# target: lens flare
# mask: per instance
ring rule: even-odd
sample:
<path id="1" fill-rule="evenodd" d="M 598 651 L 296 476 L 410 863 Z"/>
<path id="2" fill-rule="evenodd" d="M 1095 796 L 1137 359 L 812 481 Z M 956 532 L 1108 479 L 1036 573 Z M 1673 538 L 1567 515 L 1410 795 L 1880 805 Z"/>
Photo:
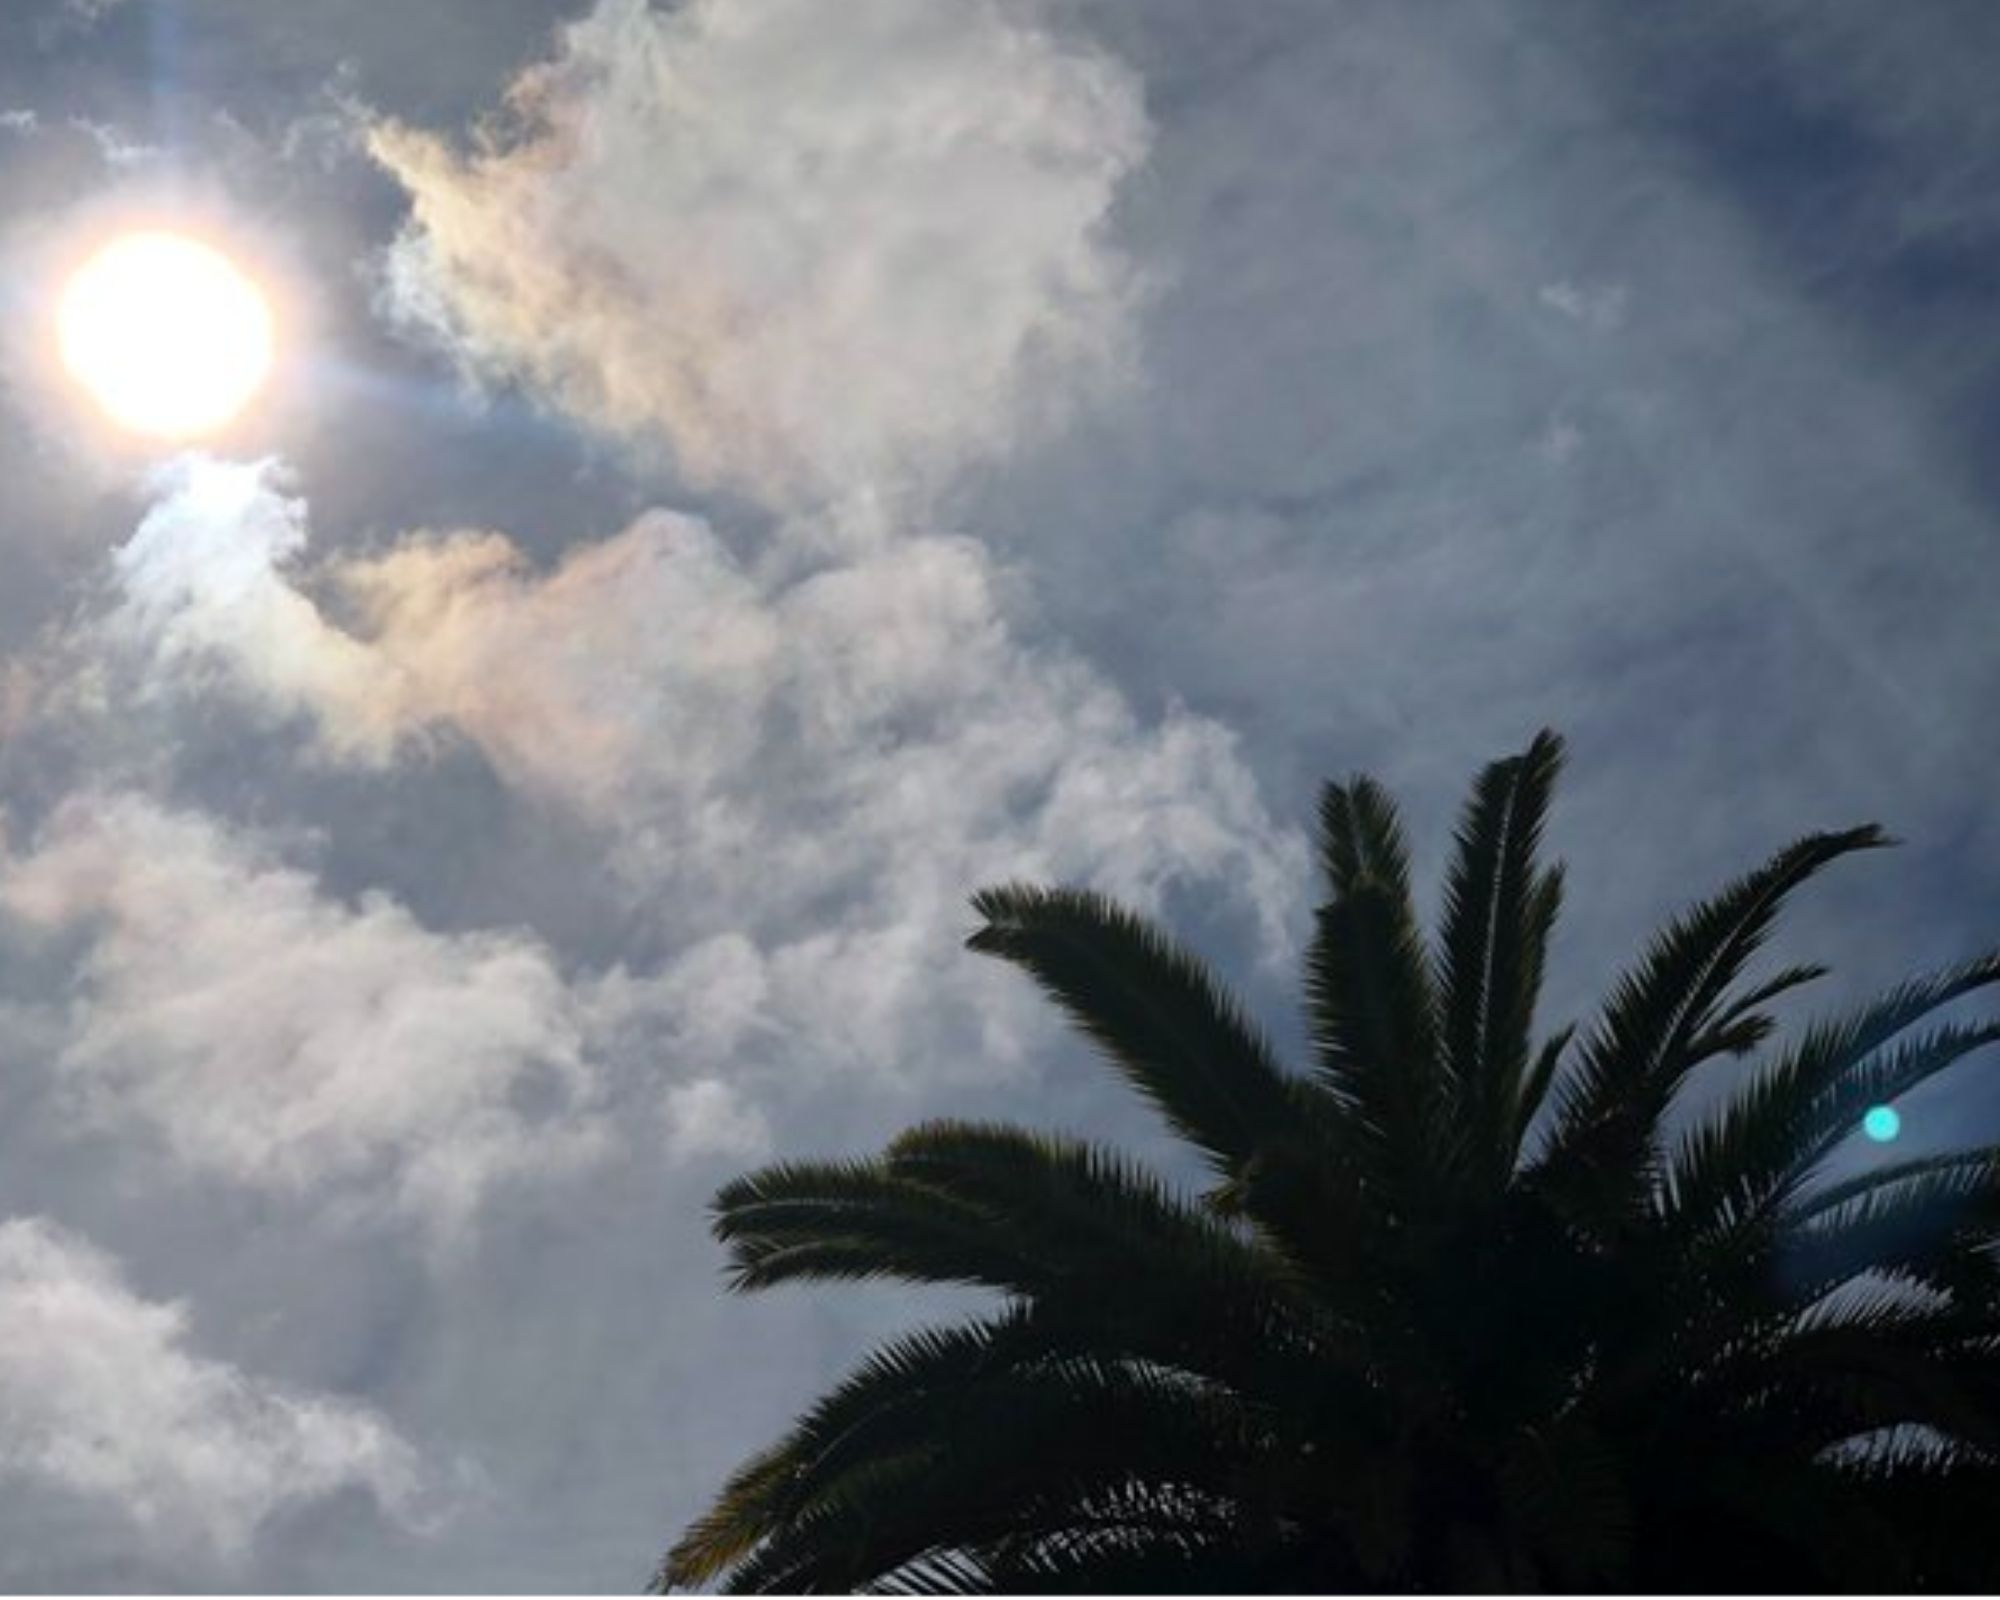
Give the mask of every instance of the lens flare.
<path id="1" fill-rule="evenodd" d="M 1863 1131 L 1870 1140 L 1879 1143 L 1887 1143 L 1896 1139 L 1900 1131 L 1901 1117 L 1893 1107 L 1886 1105 L 1876 1105 L 1868 1110 L 1863 1119 Z"/>
<path id="2" fill-rule="evenodd" d="M 179 441 L 215 432 L 235 417 L 261 386 L 272 364 L 275 331 L 269 305 L 257 285 L 222 254 L 193 238 L 170 232 L 130 232 L 109 243 L 74 273 L 64 289 L 58 313 L 58 341 L 64 364 L 113 422 L 131 432 Z"/>

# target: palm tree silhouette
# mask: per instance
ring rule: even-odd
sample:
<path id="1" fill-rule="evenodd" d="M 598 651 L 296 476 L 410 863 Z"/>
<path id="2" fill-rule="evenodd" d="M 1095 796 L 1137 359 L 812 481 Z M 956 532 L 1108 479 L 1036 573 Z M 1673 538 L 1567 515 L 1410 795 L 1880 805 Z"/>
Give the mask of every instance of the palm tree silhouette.
<path id="1" fill-rule="evenodd" d="M 1660 930 L 1586 1030 L 1537 1034 L 1534 1015 L 1563 876 L 1537 854 L 1563 746 L 1549 733 L 1480 773 L 1462 816 L 1434 945 L 1419 935 L 1403 829 L 1391 798 L 1368 777 L 1324 789 L 1317 845 L 1327 893 L 1305 961 L 1310 1068 L 1292 1072 L 1201 963 L 1147 922 L 1094 893 L 1012 886 L 982 891 L 971 946 L 1026 970 L 1206 1162 L 1213 1184 L 1187 1197 L 1111 1149 L 1006 1125 L 933 1122 L 903 1133 L 876 1159 L 776 1164 L 724 1187 L 714 1205 L 735 1288 L 874 1278 L 994 1290 L 993 1312 L 886 1343 L 733 1478 L 664 1559 L 658 1585 L 802 1591 L 1895 1588 L 1996 1586 L 1988 1507 L 2000 1511 L 2000 1146 L 1857 1166 L 1849 1142 L 1868 1110 L 1894 1101 L 2000 1034 L 1952 1003 L 2000 981 L 2000 956 L 1912 980 L 1777 1047 L 1768 1003 L 1823 974 L 1810 965 L 1745 979 L 1790 893 L 1835 859 L 1889 842 L 1874 826 L 1804 837 Z M 1725 1092 L 1688 1106 L 1691 1074 L 1727 1057 Z"/>

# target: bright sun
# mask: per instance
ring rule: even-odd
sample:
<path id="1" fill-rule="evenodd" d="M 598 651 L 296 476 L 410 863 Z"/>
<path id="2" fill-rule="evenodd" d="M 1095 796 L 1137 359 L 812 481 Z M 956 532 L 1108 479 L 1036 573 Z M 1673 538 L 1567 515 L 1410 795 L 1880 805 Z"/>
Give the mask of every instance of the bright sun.
<path id="1" fill-rule="evenodd" d="M 267 376 L 273 356 L 273 318 L 260 289 L 221 253 L 191 238 L 166 231 L 125 234 L 104 247 L 73 274 L 63 292 L 57 319 L 63 363 L 115 423 L 134 432 L 166 439 L 190 439 L 222 428 L 242 409 Z"/>

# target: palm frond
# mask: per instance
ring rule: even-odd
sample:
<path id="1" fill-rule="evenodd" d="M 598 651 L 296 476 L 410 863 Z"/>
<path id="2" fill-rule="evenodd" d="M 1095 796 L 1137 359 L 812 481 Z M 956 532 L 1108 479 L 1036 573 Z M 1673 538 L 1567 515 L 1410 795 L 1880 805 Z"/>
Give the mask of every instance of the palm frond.
<path id="1" fill-rule="evenodd" d="M 1810 1301 L 1864 1275 L 1883 1276 L 1972 1303 L 2000 1307 L 2000 1266 L 1989 1252 L 2000 1231 L 2000 1153 L 1988 1151 L 1984 1167 L 1945 1168 L 1870 1188 L 1822 1211 L 1813 1223 L 1783 1229 L 1770 1248 L 1773 1284 L 1792 1302 Z"/>
<path id="2" fill-rule="evenodd" d="M 779 1163 L 724 1187 L 713 1217 L 736 1287 L 874 1277 L 982 1288 L 1005 1298 L 998 1311 L 886 1342 L 739 1471 L 666 1557 L 657 1582 L 751 1591 L 937 1593 L 1624 1587 L 1925 1586 L 2000 1572 L 1978 1556 L 2000 1475 L 2000 1145 L 1846 1169 L 1865 1110 L 1901 1099 L 2000 1038 L 2000 1021 L 1937 1012 L 2000 980 L 2000 956 L 1911 980 L 1869 1006 L 1777 1044 L 1773 1004 L 1824 974 L 1818 965 L 1752 972 L 1791 894 L 1835 860 L 1888 843 L 1875 827 L 1806 836 L 1671 920 L 1625 973 L 1592 1023 L 1535 1041 L 1534 1016 L 1564 878 L 1537 860 L 1563 747 L 1547 734 L 1481 774 L 1461 815 L 1435 942 L 1420 936 L 1403 825 L 1386 791 L 1361 777 L 1322 792 L 1318 860 L 1327 883 L 1304 973 L 1313 1071 L 1294 1076 L 1208 968 L 1151 922 L 1085 890 L 986 889 L 971 948 L 1015 963 L 1063 1008 L 1216 1176 L 1195 1195 L 1101 1145 L 997 1123 L 925 1122 L 869 1160 Z M 1684 1126 L 1677 1113 L 1692 1072 L 1733 1055 L 1717 1104 Z"/>
<path id="3" fill-rule="evenodd" d="M 1561 873 L 1541 871 L 1536 864 L 1549 802 L 1563 759 L 1562 740 L 1544 729 L 1522 754 L 1489 765 L 1478 777 L 1457 831 L 1455 855 L 1447 871 L 1436 973 L 1444 1077 L 1452 1088 L 1462 1148 L 1486 1158 L 1504 1142 L 1499 1133 L 1519 1103 L 1548 939 L 1561 899 Z"/>
<path id="4" fill-rule="evenodd" d="M 1993 1025 L 1951 1024 L 1898 1047 L 1894 1041 L 1938 1010 L 2000 981 L 2000 957 L 1996 955 L 1905 982 L 1867 1007 L 1834 1022 L 1819 1024 L 1683 1135 L 1672 1157 L 1661 1192 L 1664 1215 L 1681 1231 L 1729 1226 L 1734 1218 L 1756 1215 L 1799 1192 L 1822 1161 L 1849 1136 L 1871 1105 L 1896 1099 L 1998 1037 Z"/>
<path id="5" fill-rule="evenodd" d="M 1253 1580 L 1257 1562 L 1225 1531 L 1192 1524 L 1178 1527 L 1114 1527 L 1081 1530 L 1067 1536 L 1022 1542 L 993 1561 L 996 1591 L 1011 1594 L 1131 1594 L 1210 1593 L 1234 1589 L 1263 1591 L 1266 1586 Z"/>
<path id="6" fill-rule="evenodd" d="M 731 1585 L 744 1589 L 845 1589 L 876 1581 L 930 1551 L 983 1548 L 997 1541 L 1086 1525 L 1107 1515 L 1124 1524 L 1146 1516 L 1163 1529 L 1177 1525 L 1189 1504 L 1227 1505 L 1243 1460 L 1261 1448 L 1262 1425 L 1226 1395 L 1167 1371 L 1067 1356 L 1049 1363 L 987 1371 L 953 1389 L 930 1395 L 921 1407 L 897 1406 L 875 1412 L 803 1466 L 788 1485 L 789 1501 L 759 1546 L 734 1568 Z"/>
<path id="7" fill-rule="evenodd" d="M 1718 1013 L 1717 1024 L 1727 1025 L 1771 1001 L 1816 981 L 1829 974 L 1830 968 L 1817 962 L 1787 966 L 1767 980 L 1742 993 Z"/>
<path id="8" fill-rule="evenodd" d="M 959 1549 L 932 1550 L 898 1567 L 884 1577 L 865 1586 L 861 1592 L 897 1596 L 945 1595 L 950 1596 L 981 1595 L 1003 1592 L 988 1561 L 977 1554 Z"/>
<path id="9" fill-rule="evenodd" d="M 1132 1341 L 1128 1349 L 1227 1379 L 1249 1390 L 1298 1380 L 1310 1369 L 1329 1386 L 1358 1359 L 1353 1332 L 1310 1299 L 1288 1261 L 1212 1215 L 1173 1197 L 1153 1175 L 1104 1147 L 998 1124 L 935 1122 L 910 1129 L 890 1144 L 884 1162 L 896 1177 L 987 1215 L 1040 1245 L 1049 1275 L 1031 1291 L 1044 1314 L 1079 1318 Z"/>
<path id="10" fill-rule="evenodd" d="M 1227 1180 L 1260 1154 L 1298 1137 L 1298 1086 L 1283 1073 L 1267 1041 L 1203 964 L 1148 921 L 1091 891 L 1009 885 L 979 891 L 972 903 L 986 923 L 968 939 L 969 948 L 1010 961 L 1026 970 L 1099 1046 L 1120 1071 Z"/>
<path id="11" fill-rule="evenodd" d="M 1318 914 L 1306 961 L 1305 986 L 1310 1031 L 1319 1073 L 1379 1140 L 1410 1137 L 1413 1112 L 1424 1112 L 1436 1097 L 1423 1088 L 1434 1058 L 1434 1003 L 1411 893 L 1408 849 L 1395 803 L 1375 781 L 1361 776 L 1344 785 L 1328 785 L 1321 798 L 1319 849 L 1329 898 Z"/>
<path id="12" fill-rule="evenodd" d="M 1547 1100 L 1565 1053 L 1569 1049 L 1577 1030 L 1574 1022 L 1564 1025 L 1545 1040 L 1528 1072 L 1523 1077 L 1508 1136 L 1508 1157 L 1510 1166 L 1518 1164 L 1530 1132 Z"/>
<path id="13" fill-rule="evenodd" d="M 731 1183 L 720 1192 L 713 1206 L 712 1231 L 729 1249 L 731 1287 L 743 1292 L 788 1282 L 893 1279 L 914 1283 L 983 1287 L 1011 1293 L 1033 1294 L 1061 1269 L 1033 1237 L 1000 1218 L 916 1185 L 879 1161 L 776 1164 Z"/>
<path id="14" fill-rule="evenodd" d="M 1846 1207 L 1851 1203 L 1922 1180 L 1938 1179 L 1971 1192 L 2000 1179 L 2000 1148 L 1990 1145 L 1877 1164 L 1836 1182 L 1823 1184 L 1792 1199 L 1781 1211 L 1781 1221 L 1789 1225 L 1807 1224 Z"/>
<path id="15" fill-rule="evenodd" d="M 1711 1026 L 1742 969 L 1763 945 L 1789 895 L 1837 858 L 1890 843 L 1873 825 L 1834 833 L 1810 834 L 1677 918 L 1652 940 L 1638 966 L 1620 978 L 1605 1009 L 1575 1054 L 1572 1070 L 1555 1085 L 1556 1123 L 1534 1164 L 1534 1181 L 1547 1192 L 1561 1194 L 1578 1213 L 1608 1219 L 1637 1217 L 1653 1199 L 1659 1123 L 1691 1068 L 1689 1044 Z"/>
<path id="16" fill-rule="evenodd" d="M 952 1390 L 995 1366 L 1044 1354 L 1047 1347 L 1028 1334 L 1019 1313 L 946 1327 L 922 1329 L 886 1343 L 799 1419 L 785 1439 L 755 1456 L 734 1472 L 711 1509 L 689 1526 L 664 1559 L 658 1579 L 661 1588 L 696 1586 L 710 1581 L 751 1552 L 779 1524 L 798 1497 L 800 1479 L 821 1454 L 873 1417 L 893 1408 L 919 1405 L 927 1396 Z"/>
<path id="17" fill-rule="evenodd" d="M 1430 996 L 1415 928 L 1392 888 L 1364 879 L 1317 911 L 1306 979 L 1319 1073 L 1346 1109 L 1347 1146 L 1375 1189 L 1379 1205 L 1402 1209 L 1413 1189 L 1435 1192 L 1433 1156 L 1441 1129 L 1439 1112 L 1444 1096 L 1429 1079 L 1435 1057 L 1430 1031 Z"/>

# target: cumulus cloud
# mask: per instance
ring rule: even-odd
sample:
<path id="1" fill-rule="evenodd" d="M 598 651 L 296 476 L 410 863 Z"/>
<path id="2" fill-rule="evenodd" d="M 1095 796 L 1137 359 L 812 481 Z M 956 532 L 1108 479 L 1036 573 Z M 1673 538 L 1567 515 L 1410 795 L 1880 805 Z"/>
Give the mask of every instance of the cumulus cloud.
<path id="1" fill-rule="evenodd" d="M 781 500 L 885 489 L 1003 449 L 1032 408 L 1045 424 L 1072 394 L 1115 373 L 1138 274 L 1103 235 L 1116 186 L 1144 155 L 1148 134 L 1137 79 L 1113 59 L 1043 32 L 1035 10 L 980 0 L 943 7 L 924 0 L 863 0 L 830 14 L 813 0 L 702 0 L 655 13 L 641 0 L 607 0 L 565 32 L 559 54 L 516 82 L 505 118 L 462 154 L 437 137 L 385 121 L 371 132 L 373 154 L 409 190 L 412 218 L 386 263 L 386 303 L 400 319 L 442 341 L 472 372 L 522 379 L 583 419 L 629 437 L 665 439 L 686 471 Z"/>
<path id="2" fill-rule="evenodd" d="M 188 1350 L 186 1313 L 178 1304 L 147 1301 L 126 1286 L 114 1262 L 85 1242 L 40 1219 L 0 1221 L 0 1478 L 111 1504 L 148 1536 L 170 1545 L 201 1544 L 224 1558 L 241 1554 L 265 1519 L 284 1508 L 355 1487 L 367 1493 L 386 1511 L 403 1519 L 415 1515 L 424 1486 L 416 1452 L 371 1411 L 330 1397 L 290 1390 Z"/>
<path id="3" fill-rule="evenodd" d="M 359 592 L 423 597 L 404 617 L 378 600 L 366 609 L 380 646 L 406 664 L 420 650 L 434 657 L 419 678 L 478 685 L 451 713 L 515 782 L 595 811 L 623 874 L 686 953 L 693 977 L 660 977 L 673 1001 L 650 1009 L 674 1059 L 726 1074 L 762 1057 L 818 1073 L 851 1061 L 881 1072 L 937 1072 L 974 1028 L 996 1052 L 1019 1053 L 990 974 L 958 949 L 969 890 L 1011 876 L 1091 882 L 1146 906 L 1193 888 L 1255 928 L 1270 952 L 1288 947 L 1303 876 L 1299 841 L 1272 821 L 1228 731 L 1178 708 L 1150 726 L 1085 662 L 1052 644 L 1030 649 L 1005 620 L 1001 575 L 978 543 L 941 537 L 906 538 L 869 557 L 790 579 L 750 570 L 694 520 L 655 513 L 537 581 L 518 569 L 467 583 L 459 546 L 409 544 L 384 567 L 348 571 Z"/>
<path id="4" fill-rule="evenodd" d="M 509 784 L 600 829 L 616 871 L 676 959 L 755 961 L 755 980 L 683 991 L 698 1011 L 757 985 L 762 1048 L 792 1032 L 829 1055 L 893 1066 L 945 1015 L 994 1003 L 957 948 L 968 891 L 1013 875 L 1089 881 L 1147 906 L 1197 885 L 1254 925 L 1269 952 L 1285 948 L 1298 908 L 1302 847 L 1271 819 L 1227 729 L 1177 707 L 1149 725 L 1089 664 L 1054 643 L 1027 644 L 1006 614 L 1006 573 L 971 539 L 915 535 L 817 567 L 783 556 L 747 562 L 698 519 L 658 511 L 540 571 L 497 533 L 413 537 L 383 554 L 334 560 L 317 574 L 346 624 L 338 627 L 304 590 L 302 508 L 277 488 L 272 468 L 209 464 L 178 483 L 116 562 L 125 594 L 112 631 L 150 652 L 163 692 L 231 686 L 250 702 L 306 719 L 323 756 L 378 764 L 449 729 L 472 741 Z M 680 1044 L 705 1071 L 720 1073 L 738 1036 L 700 1024 Z M 678 994 L 671 967 L 648 979 Z M 649 1001 L 654 1026 L 679 1026 Z"/>
<path id="5" fill-rule="evenodd" d="M 877 554 L 796 577 L 758 571 L 734 557 L 703 522 L 654 512 L 610 540 L 572 552 L 551 574 L 537 577 L 499 536 L 409 542 L 381 560 L 347 562 L 338 570 L 371 645 L 418 687 L 414 703 L 464 729 L 514 781 L 614 821 L 639 881 L 740 889 L 747 872 L 824 890 L 872 881 L 911 909 L 962 897 L 968 876 L 1010 871 L 1085 873 L 1137 898 L 1155 900 L 1169 879 L 1229 874 L 1258 913 L 1281 922 L 1287 894 L 1272 863 L 1273 831 L 1223 728 L 1180 711 L 1149 729 L 1087 664 L 1056 647 L 1027 648 L 1000 609 L 1000 576 L 983 547 L 966 539 L 910 536 Z"/>
<path id="6" fill-rule="evenodd" d="M 188 1168 L 364 1212 L 392 1207 L 447 1232 L 464 1224 L 484 1191 L 504 1179 L 570 1169 L 596 1154 L 604 1140 L 579 1004 L 537 941 L 510 933 L 434 934 L 379 892 L 348 905 L 322 895 L 311 878 L 198 815 L 175 812 L 134 794 L 69 800 L 28 851 L 0 871 L 0 906 L 30 926 L 90 931 L 58 1070 L 71 1112 L 90 1125 L 150 1129 Z"/>
<path id="7" fill-rule="evenodd" d="M 1282 949 L 1297 915 L 1300 843 L 1271 821 L 1226 729 L 1174 706 L 1152 723 L 1062 644 L 1025 638 L 1008 605 L 1008 575 L 976 541 L 915 530 L 907 494 L 1011 443 L 1029 407 L 1050 419 L 1120 370 L 1143 276 L 1106 237 L 1107 212 L 1150 138 L 1136 78 L 1100 50 L 1052 35 L 1032 8 L 867 0 L 828 28 L 823 8 L 793 0 L 651 8 L 634 0 L 602 0 L 511 93 L 506 112 L 465 150 L 391 122 L 372 129 L 373 153 L 409 190 L 412 215 L 387 264 L 389 309 L 442 341 L 474 373 L 520 380 L 589 426 L 668 443 L 686 470 L 775 502 L 791 513 L 761 555 L 744 557 L 700 520 L 660 511 L 538 570 L 501 534 L 428 535 L 323 570 L 347 632 L 381 667 L 365 706 L 286 668 L 261 679 L 317 721 L 323 750 L 365 758 L 446 726 L 471 739 L 509 783 L 593 820 L 673 955 L 616 1001 L 719 1083 L 751 1060 L 865 1061 L 894 1073 L 974 1034 L 1004 1056 L 1022 1048 L 1008 1005 L 958 947 L 968 890 L 1007 875 L 1086 880 L 1148 905 L 1198 885 Z M 688 978 L 720 959 L 732 976 L 723 990 Z"/>
<path id="8" fill-rule="evenodd" d="M 107 621 L 111 637 L 146 652 L 160 693 L 227 687 L 283 714 L 307 717 L 325 754 L 372 764 L 445 725 L 470 736 L 510 781 L 619 826 L 658 867 L 779 833 L 780 807 L 846 825 L 812 838 L 766 839 L 793 862 L 847 848 L 857 827 L 907 837 L 917 824 L 974 837 L 1025 805 L 1065 866 L 1090 864 L 1116 888 L 1149 899 L 1178 871 L 1204 875 L 1237 847 L 1224 841 L 1233 821 L 1249 824 L 1242 849 L 1269 845 L 1269 825 L 1223 728 L 1179 710 L 1149 729 L 1085 662 L 1058 646 L 1028 647 L 1004 614 L 1005 573 L 975 540 L 921 535 L 817 569 L 741 560 L 698 518 L 651 511 L 614 538 L 575 549 L 541 573 L 500 533 L 415 536 L 379 556 L 337 559 L 318 574 L 353 630 L 336 625 L 304 589 L 305 506 L 282 492 L 277 466 L 194 461 L 174 470 L 165 496 L 114 560 L 123 599 Z M 1284 917 L 1283 892 L 1267 865 L 1236 879 L 1265 920 Z"/>
<path id="9" fill-rule="evenodd" d="M 414 539 L 379 557 L 340 562 L 333 575 L 376 659 L 399 681 L 404 724 L 449 722 L 474 739 L 501 774 L 535 792 L 560 798 L 592 817 L 616 816 L 642 790 L 656 802 L 698 794 L 708 773 L 742 764 L 759 739 L 758 723 L 780 655 L 780 620 L 768 614 L 756 588 L 702 522 L 654 512 L 618 538 L 573 550 L 552 573 L 536 574 L 507 537 L 490 533 Z M 323 727 L 343 742 L 347 706 L 322 701 Z"/>

